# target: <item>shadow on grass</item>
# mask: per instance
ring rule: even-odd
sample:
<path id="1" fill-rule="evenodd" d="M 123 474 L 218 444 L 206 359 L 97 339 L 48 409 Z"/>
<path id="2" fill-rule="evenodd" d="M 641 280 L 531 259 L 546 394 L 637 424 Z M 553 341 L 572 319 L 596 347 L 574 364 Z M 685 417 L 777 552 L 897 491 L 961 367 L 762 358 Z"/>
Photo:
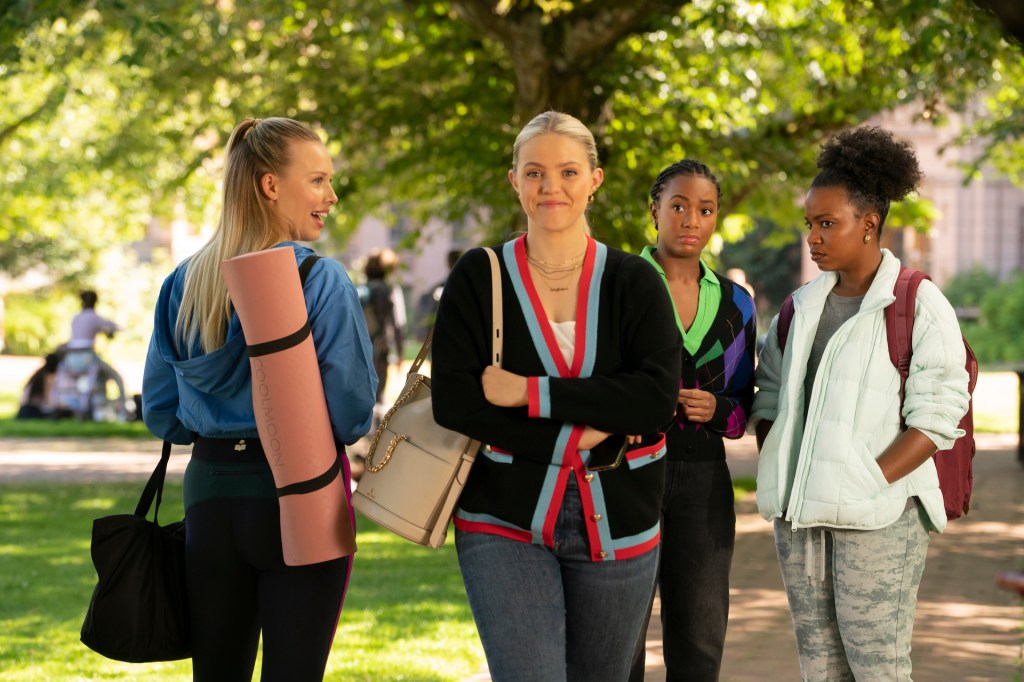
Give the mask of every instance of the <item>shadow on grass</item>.
<path id="1" fill-rule="evenodd" d="M 482 663 L 482 653 L 458 567 L 451 529 L 446 545 L 436 550 L 424 548 L 396 536 L 357 514 L 358 548 L 335 648 L 339 655 L 333 657 L 328 676 L 335 671 L 341 673 L 340 679 L 400 679 L 433 682 L 463 679 L 476 671 Z M 377 677 L 358 678 L 341 660 L 346 656 L 376 658 Z M 339 639 L 344 645 L 338 649 Z"/>
<path id="2" fill-rule="evenodd" d="M 93 518 L 132 511 L 143 486 L 139 483 L 105 483 L 101 484 L 4 485 L 0 497 L 0 650 L 0 666 L 5 680 L 76 679 L 189 680 L 192 674 L 190 661 L 135 665 L 110 661 L 88 650 L 79 640 L 80 627 L 96 580 L 89 552 Z M 436 552 L 406 542 L 358 517 L 359 545 L 352 579 L 325 680 L 454 682 L 475 673 L 482 663 L 482 654 L 459 574 L 452 543 Z M 166 484 L 160 522 L 167 523 L 182 518 L 181 484 Z"/>

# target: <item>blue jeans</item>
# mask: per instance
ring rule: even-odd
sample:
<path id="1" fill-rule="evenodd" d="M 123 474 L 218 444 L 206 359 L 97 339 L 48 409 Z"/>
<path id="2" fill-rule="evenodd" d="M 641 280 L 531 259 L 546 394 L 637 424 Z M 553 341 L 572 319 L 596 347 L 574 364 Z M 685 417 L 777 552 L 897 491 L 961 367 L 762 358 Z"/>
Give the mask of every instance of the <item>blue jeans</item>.
<path id="1" fill-rule="evenodd" d="M 632 654 L 642 630 L 657 570 L 658 550 L 634 558 L 596 563 L 590 560 L 582 504 L 572 476 L 554 530 L 554 548 L 512 540 L 496 535 L 456 531 L 455 538 L 460 566 L 470 604 L 494 682 L 524 681 L 533 682 L 622 682 L 628 678 Z"/>

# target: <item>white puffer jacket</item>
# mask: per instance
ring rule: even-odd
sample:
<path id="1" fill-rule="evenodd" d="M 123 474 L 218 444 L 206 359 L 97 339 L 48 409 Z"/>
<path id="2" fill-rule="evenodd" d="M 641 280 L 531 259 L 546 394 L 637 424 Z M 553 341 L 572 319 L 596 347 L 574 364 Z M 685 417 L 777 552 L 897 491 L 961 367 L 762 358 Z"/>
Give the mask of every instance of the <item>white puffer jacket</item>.
<path id="1" fill-rule="evenodd" d="M 784 356 L 779 350 L 776 328 L 778 316 L 772 321 L 756 372 L 757 389 L 747 429 L 752 432 L 762 418 L 774 422 L 761 450 L 757 478 L 757 503 L 765 520 L 783 516 L 796 528 L 814 526 L 868 530 L 886 527 L 899 519 L 909 496 L 918 496 L 936 530 L 943 531 L 946 521 L 935 465 L 931 459 L 903 478 L 889 485 L 875 460 L 900 434 L 898 373 L 889 359 L 884 310 L 895 298 L 892 291 L 901 263 L 884 248 L 882 262 L 857 314 L 838 329 L 825 348 L 815 380 L 805 426 L 803 418 L 805 372 L 814 337 L 827 296 L 837 282 L 836 273 L 824 273 L 794 293 L 794 315 Z M 918 429 L 943 450 L 964 434 L 957 426 L 968 408 L 966 357 L 959 326 L 953 308 L 934 284 L 925 280 L 918 289 L 913 335 L 913 353 L 903 409 L 907 426 Z"/>

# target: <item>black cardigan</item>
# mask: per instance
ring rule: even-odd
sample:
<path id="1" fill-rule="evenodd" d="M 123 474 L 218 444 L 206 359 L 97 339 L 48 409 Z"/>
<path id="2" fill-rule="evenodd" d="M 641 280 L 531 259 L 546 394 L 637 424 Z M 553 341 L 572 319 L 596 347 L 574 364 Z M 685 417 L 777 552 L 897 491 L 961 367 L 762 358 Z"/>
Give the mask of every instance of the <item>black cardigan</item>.
<path id="1" fill-rule="evenodd" d="M 478 456 L 456 513 L 456 526 L 464 530 L 495 533 L 520 540 L 551 545 L 553 526 L 570 473 L 575 475 L 583 500 L 593 560 L 626 559 L 656 547 L 664 476 L 664 440 L 656 437 L 671 421 L 677 404 L 682 340 L 675 326 L 671 300 L 657 272 L 642 259 L 590 240 L 580 284 L 575 360 L 568 368 L 552 339 L 545 340 L 546 317 L 533 289 L 525 259 L 524 237 L 496 248 L 502 271 L 504 332 L 503 369 L 530 378 L 530 407 L 506 408 L 490 405 L 484 396 L 479 376 L 490 361 L 491 285 L 489 259 L 480 248 L 466 253 L 450 274 L 439 305 L 434 334 L 432 365 L 433 411 L 438 423 L 490 445 Z M 615 470 L 593 474 L 584 468 L 584 456 L 575 446 L 583 424 L 616 434 L 648 434 L 642 447 L 630 452 L 628 460 Z"/>

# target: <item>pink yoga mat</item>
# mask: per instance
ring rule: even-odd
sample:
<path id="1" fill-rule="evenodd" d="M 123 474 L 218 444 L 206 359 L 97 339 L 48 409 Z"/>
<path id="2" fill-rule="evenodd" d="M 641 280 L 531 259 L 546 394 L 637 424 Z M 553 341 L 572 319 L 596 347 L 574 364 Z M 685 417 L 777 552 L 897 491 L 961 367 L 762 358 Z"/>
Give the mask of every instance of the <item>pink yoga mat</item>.
<path id="1" fill-rule="evenodd" d="M 353 553 L 356 548 L 351 513 L 328 413 L 312 337 L 308 332 L 306 308 L 293 249 L 277 248 L 247 254 L 222 262 L 221 269 L 232 303 L 239 316 L 250 355 L 254 409 L 260 438 L 278 489 L 281 517 L 282 547 L 286 565 L 305 565 L 339 558 Z"/>

